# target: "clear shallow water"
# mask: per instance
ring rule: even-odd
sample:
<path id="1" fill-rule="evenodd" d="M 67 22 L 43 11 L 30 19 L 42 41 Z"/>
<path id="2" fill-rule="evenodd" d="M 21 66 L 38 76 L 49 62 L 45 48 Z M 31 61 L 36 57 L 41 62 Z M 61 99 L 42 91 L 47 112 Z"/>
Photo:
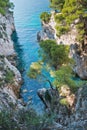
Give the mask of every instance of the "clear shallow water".
<path id="1" fill-rule="evenodd" d="M 27 102 L 29 101 L 29 97 L 32 96 L 32 102 L 35 109 L 38 108 L 38 110 L 41 109 L 41 105 L 43 108 L 43 105 L 37 95 L 37 91 L 38 89 L 46 86 L 46 84 L 42 83 L 40 83 L 36 80 L 29 79 L 29 77 L 27 77 L 27 73 L 29 69 L 30 64 L 35 61 L 38 61 L 38 53 L 39 45 L 37 41 L 37 33 L 40 29 L 41 31 L 41 24 L 40 19 L 39 17 L 41 12 L 45 11 L 49 11 L 50 10 L 49 5 L 49 0 L 11 0 L 14 4 L 15 6 L 14 11 L 15 27 L 16 25 L 17 38 L 14 34 L 14 38 L 15 42 L 14 44 L 17 54 L 18 52 L 19 62 L 20 64 L 18 66 L 20 70 L 21 66 L 24 70 L 23 74 L 22 74 L 24 81 L 24 82 L 21 89 L 21 94 L 25 102 Z M 27 89 L 27 92 L 25 93 L 22 91 L 25 89 Z"/>

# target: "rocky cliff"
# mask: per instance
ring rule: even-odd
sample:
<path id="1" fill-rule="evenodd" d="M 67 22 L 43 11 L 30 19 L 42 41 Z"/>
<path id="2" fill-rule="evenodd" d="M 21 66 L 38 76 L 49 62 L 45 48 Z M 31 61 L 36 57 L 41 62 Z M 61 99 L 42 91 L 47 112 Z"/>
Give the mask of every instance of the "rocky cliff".
<path id="1" fill-rule="evenodd" d="M 63 95 L 59 94 L 58 90 L 54 89 L 48 89 L 44 88 L 40 90 L 38 90 L 38 95 L 44 104 L 45 104 L 48 115 L 54 114 L 54 116 L 50 125 L 45 125 L 43 129 L 44 130 L 87 130 L 87 84 L 85 84 L 74 94 L 72 94 L 64 85 L 64 89 L 63 87 L 62 92 L 64 93 L 64 97 Z M 54 19 L 54 14 L 53 12 L 49 23 L 46 23 L 42 22 L 42 29 L 39 33 L 38 31 L 37 37 L 38 41 L 45 40 L 49 39 L 56 40 L 57 44 L 62 44 L 71 46 L 70 47 L 70 56 L 74 58 L 75 62 L 75 66 L 73 68 L 74 72 L 82 79 L 87 79 L 87 45 L 84 46 L 84 49 L 80 48 L 80 44 L 81 43 L 77 42 L 77 35 L 78 33 L 76 27 L 75 27 L 78 22 L 78 20 L 74 20 L 76 21 L 71 25 L 70 30 L 68 33 L 64 34 L 59 37 L 55 34 L 57 34 L 56 28 L 55 30 L 56 23 Z M 66 97 L 66 103 L 63 99 L 61 103 L 61 99 Z"/>
<path id="2" fill-rule="evenodd" d="M 81 88 L 78 91 L 76 95 L 76 100 L 75 100 L 73 105 L 75 106 L 71 107 L 70 106 L 70 105 L 68 107 L 60 102 L 62 97 L 59 95 L 58 90 L 54 89 L 55 90 L 49 89 L 45 89 L 45 88 L 38 90 L 38 94 L 41 99 L 45 105 L 46 107 L 47 112 L 50 116 L 51 113 L 54 113 L 54 118 L 52 120 L 51 124 L 47 125 L 44 122 L 45 126 L 44 124 L 44 128 L 43 130 L 72 130 L 87 130 L 87 84 L 85 85 Z M 66 90 L 65 92 L 63 89 L 64 94 L 68 94 L 69 93 L 67 89 Z M 70 104 L 73 101 L 73 98 L 71 94 Z M 70 95 L 69 96 L 70 98 Z"/>
<path id="3" fill-rule="evenodd" d="M 38 41 L 45 40 L 49 39 L 56 40 L 57 44 L 62 44 L 71 46 L 70 47 L 70 56 L 74 58 L 75 62 L 74 71 L 79 77 L 83 79 L 87 79 L 87 44 L 85 44 L 84 49 L 84 51 L 81 47 L 80 49 L 80 44 L 77 40 L 77 38 L 78 32 L 76 28 L 76 24 L 78 23 L 78 19 L 73 22 L 75 23 L 71 24 L 70 31 L 64 34 L 59 37 L 57 35 L 57 30 L 55 29 L 56 23 L 54 19 L 54 12 L 52 12 L 50 22 L 46 24 L 47 23 L 42 22 L 42 29 L 39 33 L 38 31 L 37 37 Z M 85 38 L 85 43 L 87 42 Z"/>
<path id="4" fill-rule="evenodd" d="M 13 15 L 12 12 L 7 12 L 5 16 L 2 16 L 0 13 L 0 109 L 7 108 L 5 107 L 9 108 L 11 106 L 8 104 L 14 103 L 12 104 L 16 103 L 18 96 L 19 98 L 20 85 L 22 80 L 21 75 L 17 68 L 16 67 L 16 60 L 15 62 L 16 54 L 14 48 L 13 41 L 11 40 L 11 36 L 14 30 L 15 30 L 14 21 Z"/>
<path id="5" fill-rule="evenodd" d="M 78 22 L 78 19 L 76 20 L 75 21 L 72 25 L 71 23 L 70 30 L 70 31 L 65 34 L 64 34 L 59 37 L 57 35 L 57 30 L 55 29 L 56 25 L 55 18 L 54 20 L 55 11 L 52 11 L 51 13 L 51 17 L 49 23 L 46 23 L 42 21 L 42 29 L 39 33 L 38 31 L 37 38 L 39 41 L 44 40 L 51 39 L 56 40 L 57 44 L 61 44 L 70 45 L 76 43 L 78 43 L 76 39 L 77 33 L 78 33 L 75 26 Z M 58 15 L 61 13 L 56 14 Z M 57 24 L 58 26 L 58 23 Z M 59 25 L 60 27 L 60 24 Z"/>

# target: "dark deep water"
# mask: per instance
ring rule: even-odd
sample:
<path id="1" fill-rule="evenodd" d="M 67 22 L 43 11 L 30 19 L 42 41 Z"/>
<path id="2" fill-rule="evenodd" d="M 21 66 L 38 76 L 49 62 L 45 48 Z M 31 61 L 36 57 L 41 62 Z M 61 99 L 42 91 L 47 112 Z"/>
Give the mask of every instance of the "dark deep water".
<path id="1" fill-rule="evenodd" d="M 35 61 L 38 61 L 38 53 L 39 45 L 37 41 L 37 33 L 40 29 L 41 31 L 41 24 L 40 19 L 39 17 L 41 12 L 45 11 L 49 11 L 50 10 L 49 5 L 49 0 L 11 0 L 14 4 L 15 5 L 14 12 L 14 16 L 16 29 L 16 33 L 13 35 L 15 43 L 14 41 L 14 43 L 15 49 L 18 55 L 19 62 L 18 67 L 21 71 L 22 68 L 24 70 L 22 74 L 22 75 L 24 82 L 21 88 L 21 95 L 24 101 L 30 103 L 30 100 L 29 100 L 32 96 L 32 103 L 34 108 L 38 111 L 43 108 L 43 104 L 42 103 L 37 95 L 37 90 L 41 88 L 47 86 L 47 87 L 49 86 L 44 83 L 40 83 L 36 80 L 30 79 L 31 78 L 27 77 L 27 73 L 29 69 L 30 64 Z"/>

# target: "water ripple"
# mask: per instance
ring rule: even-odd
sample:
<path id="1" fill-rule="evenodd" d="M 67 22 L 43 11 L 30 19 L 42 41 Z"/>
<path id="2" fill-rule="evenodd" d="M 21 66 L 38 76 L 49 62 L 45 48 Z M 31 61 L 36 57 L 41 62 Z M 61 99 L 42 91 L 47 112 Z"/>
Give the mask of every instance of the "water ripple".
<path id="1" fill-rule="evenodd" d="M 29 79 L 29 77 L 27 77 L 27 72 L 31 63 L 38 60 L 38 52 L 39 46 L 37 42 L 37 37 L 36 39 L 37 33 L 40 29 L 41 31 L 41 24 L 39 16 L 40 16 L 41 12 L 45 11 L 49 11 L 49 0 L 11 0 L 13 1 L 15 5 L 14 14 L 15 24 L 17 32 L 18 38 L 18 43 L 14 46 L 16 46 L 16 50 L 18 54 L 19 57 L 22 57 L 22 61 L 24 65 L 24 69 L 25 71 L 23 73 L 24 84 L 22 85 L 21 94 L 25 102 L 28 102 L 29 100 L 29 96 L 31 97 L 32 95 L 32 99 L 33 105 L 34 107 L 39 109 L 40 106 L 43 106 L 39 99 L 37 95 L 37 90 L 40 88 L 44 87 L 45 85 L 44 83 L 40 83 L 36 80 Z M 20 53 L 19 49 L 17 49 L 17 44 L 20 45 L 23 52 L 24 53 Z M 21 66 L 20 64 L 19 66 Z"/>

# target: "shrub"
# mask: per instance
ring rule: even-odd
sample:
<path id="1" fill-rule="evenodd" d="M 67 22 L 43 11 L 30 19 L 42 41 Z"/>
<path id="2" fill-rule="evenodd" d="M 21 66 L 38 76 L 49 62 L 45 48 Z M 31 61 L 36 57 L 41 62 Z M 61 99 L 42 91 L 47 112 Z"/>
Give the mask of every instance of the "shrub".
<path id="1" fill-rule="evenodd" d="M 79 24 L 76 26 L 78 26 L 77 29 L 78 32 L 77 41 L 83 45 L 84 41 L 84 37 L 86 33 L 85 27 L 86 25 L 85 23 L 87 19 L 87 1 L 85 0 L 81 1 L 83 0 L 79 1 L 80 0 L 76 1 L 78 0 L 61 0 L 63 1 L 59 0 L 51 0 L 51 5 L 53 8 L 57 8 L 56 9 L 61 11 L 60 13 L 55 15 L 55 21 L 61 25 L 59 27 L 57 23 L 57 27 L 56 25 L 57 32 L 57 36 L 61 36 L 61 35 L 66 33 L 70 30 L 71 26 L 69 25 L 73 24 L 76 19 L 79 19 Z"/>
<path id="2" fill-rule="evenodd" d="M 69 50 L 69 46 L 67 46 L 60 44 L 62 45 L 57 45 L 55 41 L 51 40 L 45 40 L 47 41 L 42 41 L 40 44 L 41 47 L 44 51 L 44 55 L 46 55 L 46 59 L 45 60 L 49 62 L 50 60 L 51 65 L 53 65 L 56 69 L 59 65 L 60 67 L 63 63 L 67 64 L 65 63 L 69 62 L 69 56 L 68 58 Z"/>
<path id="3" fill-rule="evenodd" d="M 64 19 L 63 15 L 61 14 L 63 13 L 58 13 L 60 14 L 56 14 L 54 18 L 56 19 L 54 20 L 58 23 L 61 23 Z"/>
<path id="4" fill-rule="evenodd" d="M 14 78 L 14 74 L 11 70 L 7 69 L 6 72 L 5 79 L 6 83 L 12 83 Z"/>
<path id="5" fill-rule="evenodd" d="M 29 77 L 34 79 L 38 77 L 37 76 L 41 74 L 42 64 L 40 61 L 38 62 L 33 62 L 30 66 L 30 68 L 28 74 Z"/>
<path id="6" fill-rule="evenodd" d="M 24 124 L 27 128 L 28 129 L 29 128 L 31 130 L 36 127 L 37 129 L 40 125 L 40 118 L 35 111 L 36 110 L 30 109 L 32 110 L 25 111 L 23 110 L 19 111 L 18 116 L 19 124 Z"/>
<path id="7" fill-rule="evenodd" d="M 6 110 L 0 111 L 0 130 L 20 130 L 21 128 L 23 129 L 27 129 L 31 130 L 35 129 L 36 130 L 40 129 L 40 125 L 41 117 L 38 116 L 34 110 L 27 110 L 29 111 L 25 110 L 27 111 L 21 109 L 20 111 L 15 111 L 14 113 L 14 110 Z"/>
<path id="8" fill-rule="evenodd" d="M 52 15 L 46 12 L 43 12 L 40 16 L 41 20 L 45 22 L 45 23 L 49 23 L 51 16 Z"/>
<path id="9" fill-rule="evenodd" d="M 0 111 L 0 129 L 3 130 L 18 130 L 18 128 L 17 123 L 13 120 L 12 115 L 12 113 L 8 111 L 4 110 L 6 111 Z"/>
<path id="10" fill-rule="evenodd" d="M 12 3 L 8 0 L 0 0 L 0 12 L 3 16 L 4 14 L 5 16 L 7 9 L 11 9 L 9 8 L 13 9 L 14 7 L 13 3 Z"/>
<path id="11" fill-rule="evenodd" d="M 64 98 L 60 100 L 60 104 L 67 106 L 70 104 L 68 103 L 66 98 Z"/>
<path id="12" fill-rule="evenodd" d="M 59 25 L 55 27 L 57 31 L 57 36 L 59 36 L 59 37 L 64 34 L 68 32 L 70 28 L 68 27 L 70 26 L 64 26 L 60 25 L 59 27 Z"/>
<path id="13" fill-rule="evenodd" d="M 5 11 L 1 6 L 0 8 L 0 13 L 3 15 L 5 15 Z"/>
<path id="14" fill-rule="evenodd" d="M 86 83 L 86 81 L 76 80 L 75 74 L 73 72 L 72 68 L 68 65 L 60 67 L 60 69 L 55 72 L 55 76 L 54 85 L 57 86 L 57 87 L 60 91 L 61 86 L 66 85 L 68 85 L 71 91 L 74 93 L 78 90 L 77 89 L 85 83 Z"/>
<path id="15" fill-rule="evenodd" d="M 85 23 L 81 22 L 77 24 L 76 27 L 78 31 L 77 40 L 78 41 L 82 43 L 82 42 L 84 39 L 85 30 L 84 29 L 84 24 Z"/>
<path id="16" fill-rule="evenodd" d="M 51 4 L 50 7 L 55 9 L 62 10 L 65 0 L 50 0 Z"/>

